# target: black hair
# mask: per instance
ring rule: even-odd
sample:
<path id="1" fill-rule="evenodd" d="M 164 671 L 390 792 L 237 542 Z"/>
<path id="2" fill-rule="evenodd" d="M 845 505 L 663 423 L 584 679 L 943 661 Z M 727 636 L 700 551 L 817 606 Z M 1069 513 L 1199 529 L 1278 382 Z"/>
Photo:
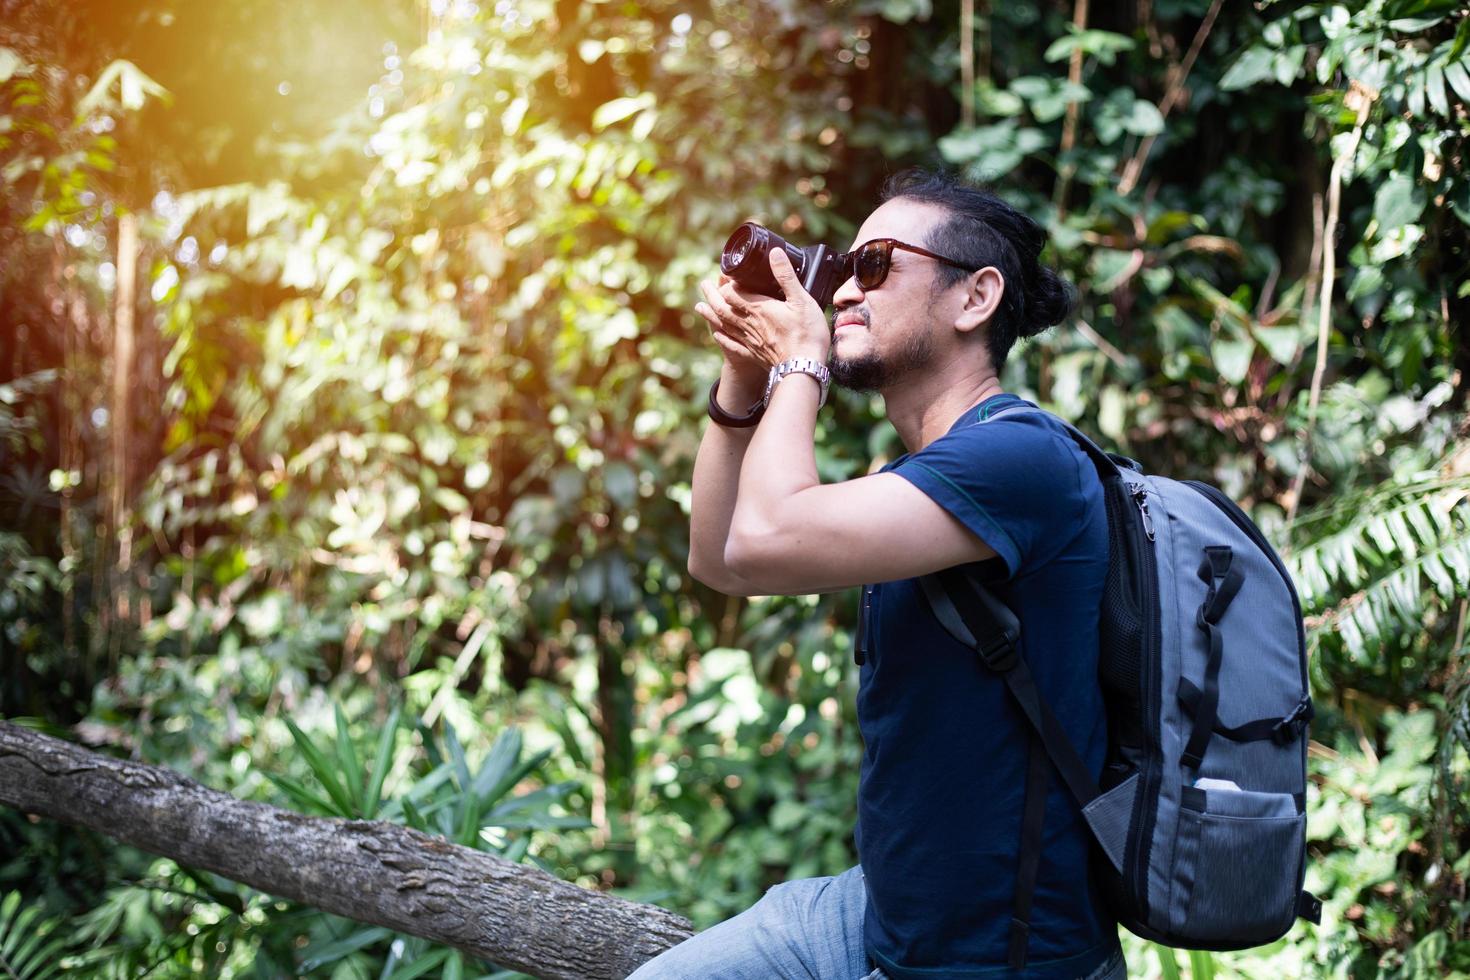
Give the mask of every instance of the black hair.
<path id="1" fill-rule="evenodd" d="M 882 203 L 900 198 L 936 205 L 949 212 L 949 217 L 930 231 L 925 247 L 976 270 L 993 265 L 1005 279 L 1001 304 L 988 326 L 986 345 L 994 369 L 998 374 L 1017 339 L 1034 336 L 1065 319 L 1075 307 L 1075 290 L 1066 279 L 1037 260 L 1048 238 L 1041 226 L 988 189 L 975 186 L 951 173 L 913 168 L 886 179 L 880 194 Z M 945 289 L 972 273 L 936 262 L 936 288 Z"/>

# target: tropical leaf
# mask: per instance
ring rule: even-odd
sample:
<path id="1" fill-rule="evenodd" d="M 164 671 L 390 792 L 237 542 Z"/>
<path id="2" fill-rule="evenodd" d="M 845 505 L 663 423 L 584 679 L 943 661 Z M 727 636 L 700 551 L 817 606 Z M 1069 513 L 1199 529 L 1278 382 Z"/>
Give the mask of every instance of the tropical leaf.
<path id="1" fill-rule="evenodd" d="M 1299 542 L 1288 557 L 1313 634 L 1334 633 L 1340 637 L 1351 659 L 1365 659 L 1392 635 L 1421 628 L 1432 611 L 1445 611 L 1453 601 L 1470 595 L 1470 478 L 1398 479 L 1339 498 L 1315 512 L 1304 515 L 1296 529 Z"/>
<path id="2" fill-rule="evenodd" d="M 322 750 L 290 719 L 285 720 L 294 741 L 313 774 L 329 795 L 332 806 L 331 812 L 335 815 L 351 819 L 359 816 L 351 794 L 339 776 L 338 767 L 326 753 Z"/>
<path id="3" fill-rule="evenodd" d="M 62 924 L 62 918 L 48 916 L 45 908 L 38 904 L 26 904 L 19 892 L 10 892 L 0 899 L 0 980 L 43 980 L 61 974 L 60 961 L 74 940 L 67 934 L 52 938 Z"/>

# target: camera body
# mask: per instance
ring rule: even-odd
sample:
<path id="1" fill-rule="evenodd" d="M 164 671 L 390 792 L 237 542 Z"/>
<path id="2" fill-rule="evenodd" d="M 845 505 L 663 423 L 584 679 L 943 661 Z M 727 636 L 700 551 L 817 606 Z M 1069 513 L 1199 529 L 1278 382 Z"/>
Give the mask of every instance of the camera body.
<path id="1" fill-rule="evenodd" d="M 784 299 L 785 295 L 769 268 L 769 253 L 773 247 L 786 252 L 804 289 L 824 308 L 831 305 L 834 293 L 851 274 L 849 256 L 822 244 L 802 248 L 791 244 L 768 229 L 753 222 L 745 222 L 734 231 L 725 244 L 721 257 L 721 270 L 742 287 L 778 299 Z"/>

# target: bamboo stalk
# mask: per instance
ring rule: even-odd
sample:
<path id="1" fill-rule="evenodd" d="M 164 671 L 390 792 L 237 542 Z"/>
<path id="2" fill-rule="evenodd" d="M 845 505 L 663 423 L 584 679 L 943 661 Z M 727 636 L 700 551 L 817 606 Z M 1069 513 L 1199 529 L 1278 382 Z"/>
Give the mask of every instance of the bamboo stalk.
<path id="1" fill-rule="evenodd" d="M 65 302 L 62 293 L 53 293 L 52 309 L 62 333 L 62 367 L 58 381 L 60 409 L 58 423 L 58 464 L 64 476 L 59 496 L 60 540 L 63 573 L 61 579 L 62 601 L 62 649 L 69 657 L 77 654 L 75 576 L 77 564 L 76 547 L 72 532 L 73 510 L 73 491 L 71 473 L 79 467 L 78 460 L 76 415 L 79 410 L 73 387 L 74 381 L 76 336 L 75 325 L 66 321 L 61 315 Z M 53 283 L 62 283 L 62 266 L 61 239 L 57 237 L 53 255 Z"/>

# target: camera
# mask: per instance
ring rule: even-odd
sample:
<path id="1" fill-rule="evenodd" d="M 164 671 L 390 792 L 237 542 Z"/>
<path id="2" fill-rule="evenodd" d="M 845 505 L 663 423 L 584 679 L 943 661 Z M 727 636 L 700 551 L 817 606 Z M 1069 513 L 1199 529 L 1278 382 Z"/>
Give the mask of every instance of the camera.
<path id="1" fill-rule="evenodd" d="M 785 251 L 804 289 L 824 308 L 831 305 L 833 294 L 851 274 L 849 256 L 822 244 L 801 248 L 789 243 L 768 229 L 753 222 L 746 222 L 738 227 L 726 241 L 721 257 L 721 270 L 742 287 L 778 299 L 784 299 L 785 295 L 769 267 L 769 252 L 774 247 Z"/>

